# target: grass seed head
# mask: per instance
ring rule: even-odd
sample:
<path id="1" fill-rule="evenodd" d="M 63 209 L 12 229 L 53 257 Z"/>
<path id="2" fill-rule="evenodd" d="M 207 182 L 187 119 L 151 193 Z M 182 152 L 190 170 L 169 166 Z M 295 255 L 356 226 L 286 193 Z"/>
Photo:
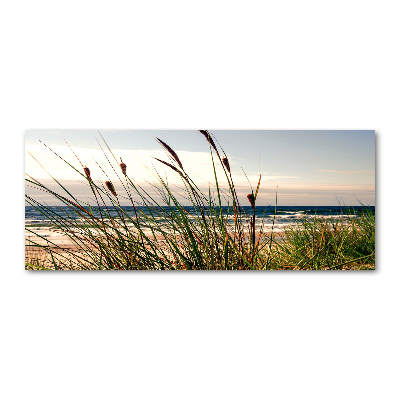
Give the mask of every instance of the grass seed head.
<path id="1" fill-rule="evenodd" d="M 176 168 L 176 167 L 169 163 L 159 159 L 155 157 L 153 157 L 153 158 L 162 163 L 168 166 L 175 171 L 179 173 L 181 172 Z"/>
<path id="2" fill-rule="evenodd" d="M 251 192 L 251 194 L 248 194 L 247 197 L 250 203 L 253 210 L 255 210 L 255 201 L 254 196 Z"/>
<path id="3" fill-rule="evenodd" d="M 159 159 L 155 157 L 152 157 L 163 164 L 168 166 L 176 172 L 183 178 L 188 182 L 189 182 L 187 177 L 180 171 L 174 166 L 173 165 L 169 163 Z"/>
<path id="4" fill-rule="evenodd" d="M 125 163 L 123 163 L 122 158 L 120 158 L 121 160 L 120 167 L 122 172 L 126 177 L 126 169 L 127 167 Z"/>
<path id="5" fill-rule="evenodd" d="M 117 194 L 116 193 L 113 185 L 110 181 L 106 181 L 105 183 L 106 187 L 110 190 L 113 195 L 117 197 Z"/>
<path id="6" fill-rule="evenodd" d="M 162 139 L 157 138 L 157 141 L 168 151 L 178 164 L 182 170 L 183 168 L 182 164 L 178 156 L 174 150 L 167 144 L 161 140 Z"/>
<path id="7" fill-rule="evenodd" d="M 227 157 L 223 157 L 222 161 L 224 165 L 230 174 L 231 170 L 230 172 L 230 167 L 229 162 Z"/>
<path id="8" fill-rule="evenodd" d="M 85 166 L 84 169 L 84 171 L 87 177 L 88 177 L 91 181 L 90 170 L 89 168 Z"/>
<path id="9" fill-rule="evenodd" d="M 214 149 L 218 155 L 218 151 L 214 142 L 208 130 L 199 130 L 199 132 L 203 134 L 206 138 L 207 140 Z"/>

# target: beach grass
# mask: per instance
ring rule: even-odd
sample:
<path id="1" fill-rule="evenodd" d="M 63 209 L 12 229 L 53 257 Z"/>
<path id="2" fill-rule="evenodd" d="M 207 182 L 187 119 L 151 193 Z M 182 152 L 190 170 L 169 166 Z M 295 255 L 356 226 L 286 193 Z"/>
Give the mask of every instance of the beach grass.
<path id="1" fill-rule="evenodd" d="M 275 246 L 270 265 L 272 269 L 288 268 L 317 270 L 322 269 L 373 269 L 375 264 L 375 217 L 370 208 L 364 206 L 361 215 L 356 218 L 350 213 L 342 215 L 340 219 L 325 219 L 318 216 L 305 217 L 294 226 L 286 227 L 283 239 Z"/>
<path id="2" fill-rule="evenodd" d="M 51 190 L 33 177 L 27 175 L 26 180 L 27 185 L 51 195 L 55 201 L 63 206 L 56 209 L 28 195 L 25 196 L 26 202 L 47 219 L 72 245 L 66 247 L 28 227 L 27 248 L 31 249 L 32 254 L 26 257 L 26 269 L 130 270 L 263 270 L 286 269 L 369 269 L 374 267 L 375 255 L 375 214 L 366 206 L 362 215 L 352 218 L 345 214 L 335 221 L 308 216 L 296 226 L 287 228 L 278 241 L 275 231 L 265 231 L 263 216 L 257 232 L 255 208 L 261 180 L 261 173 L 255 193 L 252 189 L 247 198 L 252 211 L 248 214 L 239 201 L 227 156 L 212 134 L 205 130 L 201 130 L 210 151 L 210 161 L 214 174 L 213 189 L 204 194 L 186 172 L 178 154 L 164 141 L 156 139 L 165 151 L 166 159 L 153 158 L 156 162 L 164 165 L 181 179 L 181 186 L 179 190 L 155 169 L 156 183 L 149 182 L 152 190 L 145 190 L 130 173 L 129 166 L 115 156 L 105 141 L 99 145 L 103 152 L 105 160 L 113 169 L 115 174 L 112 179 L 105 173 L 99 161 L 95 161 L 108 180 L 95 180 L 88 166 L 76 157 L 81 167 L 76 167 L 49 148 L 55 154 L 74 170 L 79 178 L 85 181 L 95 201 L 95 205 L 78 199 L 69 189 L 48 172 L 58 187 L 57 191 Z M 122 199 L 129 201 L 134 210 L 133 215 L 121 206 Z M 114 182 L 122 186 L 123 191 L 116 192 Z M 222 167 L 222 173 L 217 174 L 217 164 Z M 189 213 L 187 203 L 192 207 Z"/>

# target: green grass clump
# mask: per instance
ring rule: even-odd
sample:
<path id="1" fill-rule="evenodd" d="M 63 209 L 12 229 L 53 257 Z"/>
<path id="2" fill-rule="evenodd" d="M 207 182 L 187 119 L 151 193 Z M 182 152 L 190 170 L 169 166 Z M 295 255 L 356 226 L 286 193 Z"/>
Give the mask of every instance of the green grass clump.
<path id="1" fill-rule="evenodd" d="M 375 260 L 375 217 L 371 209 L 364 207 L 360 217 L 342 215 L 340 219 L 324 219 L 316 216 L 312 218 L 305 218 L 294 227 L 286 227 L 283 240 L 276 244 L 271 269 L 284 267 L 298 269 L 347 269 L 351 268 L 364 269 L 374 268 Z"/>
<path id="2" fill-rule="evenodd" d="M 51 195 L 55 201 L 65 206 L 56 210 L 26 194 L 26 202 L 50 221 L 51 229 L 61 232 L 73 246 L 65 247 L 27 227 L 28 245 L 40 252 L 26 261 L 26 269 L 153 270 L 231 270 L 276 269 L 289 266 L 294 269 L 338 269 L 353 264 L 366 265 L 374 263 L 374 215 L 367 210 L 360 218 L 335 221 L 305 219 L 301 225 L 286 230 L 284 240 L 276 241 L 273 232 L 263 232 L 263 220 L 259 232 L 255 230 L 256 222 L 255 207 L 261 180 L 261 174 L 256 190 L 247 196 L 253 212 L 248 216 L 238 199 L 228 158 L 222 148 L 217 146 L 209 131 L 200 131 L 207 141 L 210 152 L 210 160 L 214 173 L 214 180 L 207 193 L 203 193 L 187 173 L 176 152 L 162 140 L 157 140 L 165 150 L 168 160 L 154 159 L 170 168 L 170 172 L 179 176 L 182 186 L 177 189 L 155 169 L 156 183 L 147 182 L 151 187 L 151 191 L 144 189 L 130 174 L 129 165 L 119 162 L 104 140 L 104 147 L 99 144 L 107 161 L 116 175 L 108 176 L 100 164 L 96 162 L 105 179 L 96 181 L 89 168 L 76 157 L 80 165 L 76 167 L 50 149 L 83 179 L 91 192 L 94 205 L 79 199 L 54 177 L 59 190 L 53 191 L 29 175 L 26 179 L 27 185 Z M 135 212 L 131 215 L 120 204 L 121 199 L 129 200 Z M 113 183 L 119 182 L 123 189 L 117 192 Z M 183 203 L 190 203 L 191 209 L 190 214 Z M 218 163 L 222 168 L 218 175 L 216 167 Z M 229 207 L 222 207 L 223 201 Z"/>

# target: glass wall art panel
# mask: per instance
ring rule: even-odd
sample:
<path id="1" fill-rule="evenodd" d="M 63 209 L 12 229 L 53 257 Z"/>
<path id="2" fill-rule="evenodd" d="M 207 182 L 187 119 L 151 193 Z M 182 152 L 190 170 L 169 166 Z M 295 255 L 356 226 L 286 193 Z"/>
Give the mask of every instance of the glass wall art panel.
<path id="1" fill-rule="evenodd" d="M 30 270 L 238 270 L 244 271 L 375 270 L 375 131 L 175 130 L 37 130 L 25 132 L 25 269 Z"/>

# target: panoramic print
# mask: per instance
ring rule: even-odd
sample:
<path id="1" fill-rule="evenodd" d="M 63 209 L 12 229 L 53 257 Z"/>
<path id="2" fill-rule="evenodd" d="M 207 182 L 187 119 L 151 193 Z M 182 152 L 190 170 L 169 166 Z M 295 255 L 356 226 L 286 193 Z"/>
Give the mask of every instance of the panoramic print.
<path id="1" fill-rule="evenodd" d="M 375 270 L 375 131 L 367 131 L 173 130 L 30 130 L 25 133 L 25 269 L 31 270 Z"/>

